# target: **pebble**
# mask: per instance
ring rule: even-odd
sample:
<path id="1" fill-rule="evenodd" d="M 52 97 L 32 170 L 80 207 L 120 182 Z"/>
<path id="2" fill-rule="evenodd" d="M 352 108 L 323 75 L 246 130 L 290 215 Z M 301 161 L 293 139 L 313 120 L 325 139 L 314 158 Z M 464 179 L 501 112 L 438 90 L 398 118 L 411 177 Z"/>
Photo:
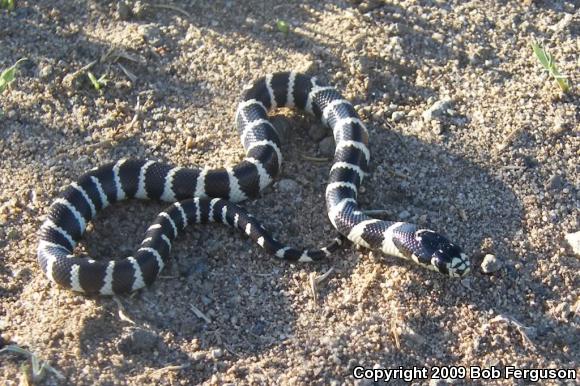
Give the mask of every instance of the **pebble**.
<path id="1" fill-rule="evenodd" d="M 308 134 L 311 139 L 315 141 L 320 141 L 327 136 L 328 130 L 328 128 L 321 124 L 313 124 L 308 131 Z"/>
<path id="2" fill-rule="evenodd" d="M 490 274 L 495 272 L 501 269 L 503 265 L 502 261 L 498 259 L 495 255 L 490 254 L 486 254 L 481 264 L 481 268 L 483 273 Z"/>
<path id="3" fill-rule="evenodd" d="M 192 273 L 199 275 L 206 275 L 209 270 L 208 263 L 208 259 L 206 255 L 202 255 L 204 256 L 198 256 L 198 257 L 195 262 L 191 265 L 189 265 L 192 269 Z"/>
<path id="4" fill-rule="evenodd" d="M 580 256 L 580 231 L 578 231 L 578 232 L 566 234 L 565 237 L 566 240 L 572 249 L 574 253 L 578 256 Z"/>
<path id="5" fill-rule="evenodd" d="M 554 124 L 552 128 L 552 133 L 557 135 L 566 132 L 571 126 L 565 116 L 559 115 L 557 115 L 554 120 Z"/>
<path id="6" fill-rule="evenodd" d="M 70 91 L 68 92 L 73 91 L 81 87 L 82 83 L 82 78 L 76 73 L 69 73 L 62 78 L 61 84 L 65 90 Z"/>
<path id="7" fill-rule="evenodd" d="M 557 190 L 559 189 L 563 186 L 564 182 L 563 178 L 558 174 L 554 174 L 548 181 L 545 185 L 546 190 L 547 189 L 553 190 Z"/>
<path id="8" fill-rule="evenodd" d="M 130 17 L 132 12 L 130 6 L 124 1 L 119 1 L 117 5 L 116 17 L 120 20 L 128 20 Z"/>
<path id="9" fill-rule="evenodd" d="M 46 79 L 50 77 L 53 72 L 53 68 L 51 64 L 40 63 L 38 72 L 40 79 Z"/>
<path id="10" fill-rule="evenodd" d="M 391 116 L 391 120 L 395 122 L 398 122 L 405 118 L 405 113 L 401 111 L 394 111 Z"/>
<path id="11" fill-rule="evenodd" d="M 440 135 L 444 132 L 444 128 L 442 124 L 439 120 L 432 120 L 431 122 L 430 120 L 431 126 L 431 130 L 434 134 L 439 135 Z"/>
<path id="12" fill-rule="evenodd" d="M 335 144 L 333 136 L 329 136 L 320 141 L 319 146 L 319 153 L 323 156 L 328 157 L 332 157 L 334 154 Z"/>
<path id="13" fill-rule="evenodd" d="M 265 322 L 260 320 L 257 320 L 251 328 L 251 332 L 256 335 L 261 336 L 262 336 L 265 334 L 266 328 L 267 326 Z"/>
<path id="14" fill-rule="evenodd" d="M 125 355 L 148 351 L 153 350 L 158 345 L 159 337 L 155 333 L 142 329 L 135 329 L 125 336 L 118 342 L 117 347 L 120 352 Z"/>
<path id="15" fill-rule="evenodd" d="M 433 103 L 430 108 L 423 112 L 422 116 L 425 121 L 429 121 L 438 119 L 442 117 L 447 114 L 447 110 L 451 107 L 452 100 L 448 98 L 443 98 Z"/>
<path id="16" fill-rule="evenodd" d="M 300 188 L 299 184 L 295 181 L 291 179 L 281 179 L 277 184 L 278 189 L 280 192 L 287 193 L 298 193 L 300 192 Z"/>
<path id="17" fill-rule="evenodd" d="M 570 304 L 566 303 L 568 302 L 565 302 L 558 304 L 555 309 L 555 314 L 559 317 L 563 319 L 568 319 L 571 315 L 572 314 Z"/>
<path id="18" fill-rule="evenodd" d="M 133 5 L 132 11 L 134 15 L 140 18 L 144 17 L 147 11 L 147 5 L 138 0 Z"/>
<path id="19" fill-rule="evenodd" d="M 402 210 L 398 215 L 399 218 L 403 220 L 409 218 L 411 215 L 409 211 L 405 210 Z"/>
<path id="20" fill-rule="evenodd" d="M 209 306 L 212 302 L 212 299 L 206 296 L 202 295 L 200 298 L 202 302 L 205 306 Z"/>
<path id="21" fill-rule="evenodd" d="M 138 27 L 138 31 L 141 36 L 150 44 L 156 46 L 161 43 L 161 34 L 160 30 L 156 25 L 152 24 L 143 24 Z"/>
<path id="22" fill-rule="evenodd" d="M 186 149 L 192 149 L 195 145 L 195 139 L 193 137 L 189 136 L 188 136 L 186 140 Z"/>
<path id="23" fill-rule="evenodd" d="M 274 127 L 274 128 L 281 140 L 285 142 L 289 139 L 293 126 L 292 122 L 284 116 L 279 115 L 270 117 L 270 121 Z"/>

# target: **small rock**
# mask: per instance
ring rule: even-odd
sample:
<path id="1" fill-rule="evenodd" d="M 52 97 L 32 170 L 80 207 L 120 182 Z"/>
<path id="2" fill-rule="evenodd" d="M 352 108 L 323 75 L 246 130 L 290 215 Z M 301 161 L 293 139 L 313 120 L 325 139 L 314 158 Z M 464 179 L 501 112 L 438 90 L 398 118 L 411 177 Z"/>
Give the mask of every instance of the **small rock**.
<path id="1" fill-rule="evenodd" d="M 326 136 L 328 132 L 328 128 L 325 126 L 321 124 L 313 124 L 308 131 L 308 134 L 311 139 L 315 141 L 320 141 Z"/>
<path id="2" fill-rule="evenodd" d="M 503 265 L 502 261 L 498 259 L 495 255 L 490 254 L 486 254 L 481 264 L 481 268 L 483 272 L 483 273 L 490 274 L 495 272 L 501 269 Z"/>
<path id="3" fill-rule="evenodd" d="M 553 134 L 561 134 L 565 132 L 570 128 L 570 124 L 567 122 L 565 118 L 561 116 L 557 116 L 554 121 L 554 125 L 551 131 L 552 131 Z"/>
<path id="4" fill-rule="evenodd" d="M 287 193 L 298 193 L 300 192 L 300 188 L 299 184 L 295 181 L 290 179 L 281 179 L 277 184 L 278 189 L 280 192 Z"/>
<path id="5" fill-rule="evenodd" d="M 206 255 L 200 257 L 198 257 L 195 262 L 191 265 L 192 269 L 192 273 L 199 275 L 205 275 L 209 270 L 208 263 L 208 259 Z"/>
<path id="6" fill-rule="evenodd" d="M 46 79 L 50 77 L 53 72 L 53 68 L 52 65 L 48 64 L 44 64 L 42 62 L 39 66 L 38 74 L 41 79 Z"/>
<path id="7" fill-rule="evenodd" d="M 433 103 L 432 106 L 423 112 L 422 116 L 425 121 L 435 120 L 444 116 L 447 114 L 447 110 L 451 108 L 452 100 L 448 98 L 443 98 Z"/>
<path id="8" fill-rule="evenodd" d="M 523 158 L 523 162 L 526 168 L 534 168 L 539 165 L 539 162 L 534 158 L 530 156 L 526 156 L 524 157 Z"/>
<path id="9" fill-rule="evenodd" d="M 274 127 L 275 130 L 282 141 L 285 142 L 289 139 L 291 132 L 293 128 L 293 123 L 289 119 L 281 115 L 278 115 L 270 117 L 270 121 Z"/>
<path id="10" fill-rule="evenodd" d="M 334 138 L 330 136 L 325 138 L 319 143 L 319 153 L 323 156 L 328 157 L 332 157 L 334 154 L 335 145 Z"/>
<path id="11" fill-rule="evenodd" d="M 573 14 L 569 13 L 564 13 L 564 17 L 557 23 L 548 27 L 550 29 L 556 33 L 562 32 L 564 30 L 569 26 L 570 26 L 572 21 L 573 21 Z"/>
<path id="12" fill-rule="evenodd" d="M 145 17 L 147 12 L 148 6 L 144 4 L 139 0 L 133 4 L 132 12 L 133 14 L 134 15 L 139 18 Z"/>
<path id="13" fill-rule="evenodd" d="M 560 175 L 556 174 L 555 173 L 548 181 L 545 185 L 545 188 L 548 189 L 552 190 L 556 190 L 560 189 L 563 185 L 564 182 L 562 177 Z"/>
<path id="14" fill-rule="evenodd" d="M 580 256 L 580 231 L 578 231 L 578 232 L 566 234 L 565 237 L 566 240 L 571 247 L 573 251 L 576 255 Z"/>
<path id="15" fill-rule="evenodd" d="M 377 384 L 378 384 L 378 382 L 376 383 L 372 380 L 374 379 L 356 379 L 354 383 L 355 386 L 373 386 Z"/>
<path id="16" fill-rule="evenodd" d="M 138 31 L 141 36 L 150 44 L 156 46 L 161 43 L 161 34 L 160 30 L 156 25 L 152 24 L 143 24 L 138 27 Z"/>
<path id="17" fill-rule="evenodd" d="M 572 314 L 570 306 L 567 302 L 563 302 L 563 303 L 558 304 L 555 309 L 555 314 L 561 318 L 564 319 L 568 319 L 571 315 Z"/>
<path id="18" fill-rule="evenodd" d="M 194 147 L 195 143 L 195 139 L 193 137 L 189 136 L 188 136 L 186 140 L 186 149 L 192 149 Z"/>
<path id="19" fill-rule="evenodd" d="M 150 351 L 154 349 L 158 345 L 159 337 L 155 334 L 153 332 L 142 329 L 137 329 L 130 332 L 131 333 L 122 338 L 117 345 L 118 350 L 124 355 L 133 354 L 141 352 Z"/>
<path id="20" fill-rule="evenodd" d="M 61 84 L 65 90 L 70 91 L 68 92 L 73 91 L 81 87 L 82 83 L 82 77 L 79 76 L 78 73 L 71 73 L 64 76 L 61 82 Z"/>
<path id="21" fill-rule="evenodd" d="M 131 17 L 132 11 L 129 5 L 124 1 L 119 1 L 117 5 L 116 17 L 120 20 L 127 20 Z"/>
<path id="22" fill-rule="evenodd" d="M 6 237 L 7 239 L 12 240 L 18 239 L 20 235 L 17 230 L 13 229 L 11 229 L 7 232 Z"/>
<path id="23" fill-rule="evenodd" d="M 409 211 L 405 210 L 404 210 L 398 214 L 398 217 L 403 220 L 409 218 L 411 215 Z"/>
<path id="24" fill-rule="evenodd" d="M 266 323 L 260 320 L 257 320 L 251 328 L 251 332 L 256 335 L 261 336 L 262 336 L 265 334 L 266 328 L 267 327 Z"/>
<path id="25" fill-rule="evenodd" d="M 439 120 L 433 120 L 429 122 L 431 123 L 431 129 L 433 133 L 437 135 L 441 135 L 444 131 L 444 128 L 442 124 Z"/>
<path id="26" fill-rule="evenodd" d="M 394 122 L 398 122 L 402 120 L 405 116 L 405 113 L 401 111 L 394 111 L 391 116 L 391 120 Z"/>

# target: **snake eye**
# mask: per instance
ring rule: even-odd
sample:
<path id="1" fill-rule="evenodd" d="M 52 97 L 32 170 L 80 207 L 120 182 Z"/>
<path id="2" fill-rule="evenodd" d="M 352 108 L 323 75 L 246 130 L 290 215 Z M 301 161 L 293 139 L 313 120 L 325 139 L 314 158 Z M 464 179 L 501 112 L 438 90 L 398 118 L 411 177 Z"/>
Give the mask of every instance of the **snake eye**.
<path id="1" fill-rule="evenodd" d="M 438 271 L 443 274 L 449 274 L 448 266 L 449 260 L 446 255 L 444 251 L 441 249 L 436 251 L 435 251 L 431 259 L 431 265 L 435 267 L 437 271 Z"/>

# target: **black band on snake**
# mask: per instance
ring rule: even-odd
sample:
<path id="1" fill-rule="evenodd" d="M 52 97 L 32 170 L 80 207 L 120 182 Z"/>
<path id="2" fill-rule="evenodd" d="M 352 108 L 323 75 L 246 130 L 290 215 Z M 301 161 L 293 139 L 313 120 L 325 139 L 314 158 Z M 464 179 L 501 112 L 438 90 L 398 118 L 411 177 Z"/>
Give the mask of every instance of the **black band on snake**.
<path id="1" fill-rule="evenodd" d="M 321 84 L 316 78 L 293 72 L 286 72 L 265 76 L 247 89 L 234 117 L 247 156 L 235 167 L 210 170 L 178 167 L 155 161 L 122 160 L 91 170 L 67 188 L 62 196 L 53 203 L 41 228 L 38 250 L 38 261 L 44 273 L 53 281 L 74 291 L 107 295 L 134 291 L 152 283 L 168 261 L 172 242 L 188 224 L 215 222 L 227 224 L 242 231 L 267 251 L 280 258 L 306 262 L 324 258 L 340 246 L 340 238 L 320 250 L 300 250 L 288 247 L 273 239 L 255 219 L 234 203 L 255 197 L 278 176 L 282 160 L 279 137 L 268 118 L 268 112 L 279 107 L 297 108 L 313 115 L 333 130 L 336 148 L 326 192 L 327 209 L 330 220 L 339 233 L 358 245 L 411 260 L 424 267 L 452 277 L 459 277 L 469 273 L 470 261 L 460 248 L 436 232 L 407 223 L 386 221 L 370 218 L 361 211 L 357 203 L 357 193 L 369 164 L 368 132 L 351 104 L 332 87 Z M 73 255 L 73 251 L 90 221 L 99 210 L 111 204 L 129 198 L 137 198 L 174 202 L 171 206 L 160 213 L 147 231 L 144 240 L 132 256 L 119 260 L 94 260 Z"/>

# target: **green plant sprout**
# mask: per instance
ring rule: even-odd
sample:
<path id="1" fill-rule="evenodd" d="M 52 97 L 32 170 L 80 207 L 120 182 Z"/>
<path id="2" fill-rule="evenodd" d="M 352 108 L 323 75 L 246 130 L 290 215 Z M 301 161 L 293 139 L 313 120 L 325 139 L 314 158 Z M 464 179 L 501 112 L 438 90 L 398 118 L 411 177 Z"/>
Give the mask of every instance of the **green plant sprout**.
<path id="1" fill-rule="evenodd" d="M 10 11 L 14 10 L 15 6 L 15 1 L 13 0 L 0 0 L 0 9 L 5 9 L 9 11 Z"/>
<path id="2" fill-rule="evenodd" d="M 101 91 L 104 86 L 106 86 L 107 82 L 106 75 L 102 75 L 101 77 L 97 79 L 93 73 L 89 71 L 88 70 L 87 75 L 92 84 L 95 89 Z"/>
<path id="3" fill-rule="evenodd" d="M 8 85 L 14 81 L 17 68 L 20 63 L 28 59 L 26 58 L 20 58 L 14 65 L 3 71 L 0 75 L 0 93 L 4 92 Z"/>
<path id="4" fill-rule="evenodd" d="M 30 363 L 31 367 L 27 364 L 22 368 L 27 374 L 29 369 L 32 374 L 32 381 L 36 383 L 42 380 L 45 376 L 47 370 L 56 376 L 61 381 L 65 379 L 64 375 L 51 366 L 47 361 L 40 360 L 35 354 L 27 350 L 23 349 L 18 346 L 14 345 L 8 345 L 1 349 L 0 353 L 11 352 L 22 355 L 30 359 Z"/>
<path id="5" fill-rule="evenodd" d="M 542 47 L 536 42 L 532 42 L 532 47 L 535 54 L 538 59 L 544 68 L 550 76 L 554 78 L 563 92 L 569 92 L 570 87 L 567 76 L 560 74 L 558 70 L 551 54 L 550 54 Z"/>
<path id="6" fill-rule="evenodd" d="M 278 31 L 283 33 L 286 35 L 288 35 L 290 28 L 289 24 L 285 21 L 283 20 L 279 20 L 276 22 L 276 26 L 278 30 Z"/>

